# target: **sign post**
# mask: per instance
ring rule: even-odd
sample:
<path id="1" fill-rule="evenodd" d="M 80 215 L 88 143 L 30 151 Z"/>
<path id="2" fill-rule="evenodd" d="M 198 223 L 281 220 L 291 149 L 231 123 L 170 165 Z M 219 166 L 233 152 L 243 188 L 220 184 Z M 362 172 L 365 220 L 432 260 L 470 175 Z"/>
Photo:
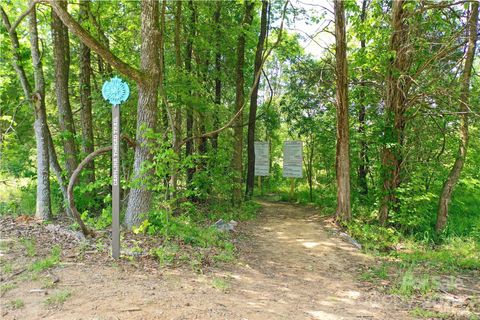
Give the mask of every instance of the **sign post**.
<path id="1" fill-rule="evenodd" d="M 295 185 L 295 178 L 303 178 L 303 141 L 285 141 L 283 148 L 283 177 L 290 177 L 290 200 L 293 200 L 293 197 Z"/>
<path id="2" fill-rule="evenodd" d="M 263 193 L 262 186 L 261 182 L 262 176 L 268 176 L 270 167 L 269 148 L 269 142 L 261 141 L 254 141 L 255 162 L 255 166 L 254 175 L 258 177 L 258 187 L 262 195 Z"/>
<path id="3" fill-rule="evenodd" d="M 114 77 L 109 81 L 105 82 L 102 88 L 102 97 L 112 105 L 112 257 L 116 259 L 120 258 L 120 137 L 121 133 L 120 126 L 120 104 L 128 99 L 130 91 L 127 83 L 123 82 L 120 78 Z"/>

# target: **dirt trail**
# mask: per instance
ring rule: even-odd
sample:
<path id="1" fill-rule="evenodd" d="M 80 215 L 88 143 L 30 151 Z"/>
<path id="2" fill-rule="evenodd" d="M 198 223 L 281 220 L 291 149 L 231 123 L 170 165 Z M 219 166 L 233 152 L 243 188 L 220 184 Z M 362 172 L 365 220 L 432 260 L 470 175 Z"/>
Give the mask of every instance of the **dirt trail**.
<path id="1" fill-rule="evenodd" d="M 59 308 L 49 308 L 44 303 L 46 297 L 29 291 L 39 286 L 34 282 L 22 282 L 19 287 L 10 291 L 2 298 L 2 303 L 20 296 L 25 303 L 24 308 L 3 313 L 4 319 L 263 319 L 409 319 L 408 314 L 404 311 L 397 309 L 395 303 L 378 292 L 365 290 L 357 280 L 361 267 L 374 263 L 353 246 L 329 232 L 313 209 L 281 203 L 261 202 L 263 208 L 257 220 L 251 221 L 240 226 L 238 244 L 240 255 L 238 264 L 228 266 L 222 269 L 215 269 L 203 275 L 194 274 L 189 270 L 152 270 L 148 272 L 130 267 L 112 264 L 103 266 L 96 264 L 67 264 L 52 271 L 60 280 L 57 287 L 49 292 L 50 296 L 59 291 L 68 289 L 72 296 Z"/>

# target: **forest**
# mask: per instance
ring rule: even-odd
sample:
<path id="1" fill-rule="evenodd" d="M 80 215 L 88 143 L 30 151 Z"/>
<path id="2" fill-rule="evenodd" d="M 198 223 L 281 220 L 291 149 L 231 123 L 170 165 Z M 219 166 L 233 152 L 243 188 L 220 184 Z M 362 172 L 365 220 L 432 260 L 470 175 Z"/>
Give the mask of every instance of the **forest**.
<path id="1" fill-rule="evenodd" d="M 4 319 L 151 319 L 357 319 L 480 319 L 480 107 L 479 2 L 475 0 L 204 0 L 109 0 L 3 0 L 0 6 L 0 313 Z"/>

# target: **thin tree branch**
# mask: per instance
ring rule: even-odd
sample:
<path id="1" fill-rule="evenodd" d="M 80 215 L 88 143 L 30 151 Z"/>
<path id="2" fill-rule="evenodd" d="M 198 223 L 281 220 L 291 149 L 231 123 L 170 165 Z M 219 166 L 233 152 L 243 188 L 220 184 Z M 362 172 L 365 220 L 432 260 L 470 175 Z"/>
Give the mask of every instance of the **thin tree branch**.
<path id="1" fill-rule="evenodd" d="M 7 30 L 9 33 L 14 31 L 25 17 L 34 9 L 35 5 L 41 1 L 39 0 L 32 0 L 34 1 L 30 2 L 28 7 L 17 19 L 11 26 L 7 28 Z"/>
<path id="2" fill-rule="evenodd" d="M 146 77 L 142 72 L 123 61 L 115 55 L 107 48 L 97 40 L 78 23 L 59 3 L 60 0 L 46 0 L 55 12 L 72 33 L 79 37 L 82 42 L 102 57 L 106 61 L 124 75 L 138 83 L 142 83 L 149 81 L 149 77 Z"/>

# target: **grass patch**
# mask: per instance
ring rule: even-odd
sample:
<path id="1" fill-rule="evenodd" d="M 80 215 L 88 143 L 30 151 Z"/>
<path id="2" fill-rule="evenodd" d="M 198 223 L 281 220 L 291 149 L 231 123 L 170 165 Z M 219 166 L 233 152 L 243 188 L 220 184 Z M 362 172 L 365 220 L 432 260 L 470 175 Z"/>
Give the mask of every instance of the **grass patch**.
<path id="1" fill-rule="evenodd" d="M 30 265 L 28 269 L 34 273 L 38 273 L 50 268 L 54 267 L 56 265 L 60 262 L 61 248 L 57 245 L 53 247 L 52 248 L 50 255 L 43 259 L 38 260 L 34 262 Z"/>
<path id="2" fill-rule="evenodd" d="M 13 272 L 13 264 L 5 260 L 2 260 L 0 264 L 2 273 L 7 274 L 9 274 Z"/>
<path id="3" fill-rule="evenodd" d="M 32 257 L 36 255 L 36 248 L 35 243 L 33 239 L 27 239 L 25 238 L 20 240 L 21 243 L 25 249 L 27 256 Z"/>
<path id="4" fill-rule="evenodd" d="M 449 318 L 449 315 L 445 313 L 442 313 L 434 311 L 426 310 L 422 308 L 418 307 L 417 307 L 410 311 L 411 315 L 415 317 L 429 319 L 445 319 Z"/>
<path id="5" fill-rule="evenodd" d="M 223 292 L 228 292 L 228 291 L 231 287 L 230 283 L 226 280 L 222 278 L 214 278 L 212 281 L 212 285 L 214 288 Z"/>
<path id="6" fill-rule="evenodd" d="M 364 281 L 381 280 L 385 280 L 389 277 L 388 270 L 388 265 L 385 263 L 383 263 L 379 266 L 377 266 L 370 268 L 364 272 L 360 275 L 360 280 Z"/>
<path id="7" fill-rule="evenodd" d="M 0 296 L 2 296 L 9 291 L 17 287 L 15 284 L 11 283 L 5 283 L 0 285 Z"/>
<path id="8" fill-rule="evenodd" d="M 415 295 L 427 295 L 434 292 L 438 289 L 439 285 L 438 281 L 433 278 L 428 274 L 416 275 L 412 270 L 412 268 L 409 268 L 398 278 L 395 285 L 391 289 L 391 293 L 394 294 L 405 297 L 411 297 Z"/>
<path id="9" fill-rule="evenodd" d="M 63 290 L 52 295 L 45 300 L 45 305 L 49 307 L 58 307 L 64 304 L 71 296 L 71 292 L 68 290 Z"/>
<path id="10" fill-rule="evenodd" d="M 223 262 L 231 262 L 235 260 L 235 248 L 233 244 L 228 242 L 225 242 L 223 246 L 222 250 L 212 258 L 216 261 Z"/>
<path id="11" fill-rule="evenodd" d="M 451 237 L 453 238 L 446 239 L 444 243 L 432 249 L 430 246 L 415 243 L 411 243 L 409 249 L 405 252 L 395 253 L 396 256 L 406 262 L 414 264 L 421 264 L 436 270 L 440 270 L 446 272 L 468 270 L 480 270 L 480 244 L 473 239 L 467 238 Z"/>
<path id="12" fill-rule="evenodd" d="M 56 282 L 54 282 L 51 278 L 47 277 L 49 278 L 43 278 L 42 280 L 42 284 L 41 288 L 46 289 L 50 289 L 55 287 L 56 286 Z"/>
<path id="13" fill-rule="evenodd" d="M 23 308 L 25 304 L 23 300 L 19 299 L 15 299 L 8 302 L 8 306 L 9 308 L 14 310 Z"/>
<path id="14" fill-rule="evenodd" d="M 177 244 L 168 242 L 162 246 L 151 250 L 150 254 L 154 256 L 156 258 L 160 265 L 164 266 L 166 265 L 170 265 L 173 263 L 176 256 L 179 250 L 179 246 Z"/>

